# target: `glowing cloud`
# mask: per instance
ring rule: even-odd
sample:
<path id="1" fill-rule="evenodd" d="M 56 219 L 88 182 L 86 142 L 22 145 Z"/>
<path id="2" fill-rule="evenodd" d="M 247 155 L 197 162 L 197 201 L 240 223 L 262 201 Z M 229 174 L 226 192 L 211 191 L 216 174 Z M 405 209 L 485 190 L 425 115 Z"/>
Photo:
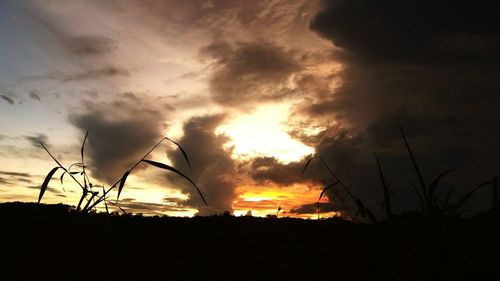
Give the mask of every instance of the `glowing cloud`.
<path id="1" fill-rule="evenodd" d="M 274 104 L 272 105 L 264 105 L 249 113 L 236 116 L 228 122 L 218 127 L 215 133 L 227 135 L 231 140 L 225 145 L 228 147 L 233 147 L 233 158 L 243 160 L 258 157 L 273 157 L 284 164 L 299 160 L 304 156 L 309 154 L 314 153 L 314 149 L 292 138 L 288 133 L 284 123 L 289 115 L 287 104 Z"/>

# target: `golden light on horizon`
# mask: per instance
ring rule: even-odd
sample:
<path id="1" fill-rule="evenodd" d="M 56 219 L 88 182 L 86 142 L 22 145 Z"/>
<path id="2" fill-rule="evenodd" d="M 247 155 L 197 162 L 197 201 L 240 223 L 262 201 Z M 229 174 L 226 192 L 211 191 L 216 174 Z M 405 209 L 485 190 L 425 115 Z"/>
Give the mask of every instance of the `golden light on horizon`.
<path id="1" fill-rule="evenodd" d="M 225 146 L 233 148 L 233 158 L 245 160 L 257 157 L 274 157 L 280 162 L 286 164 L 298 160 L 307 155 L 314 153 L 314 149 L 294 139 L 287 133 L 287 129 L 284 124 L 289 114 L 287 105 L 281 104 L 277 105 L 267 105 L 261 106 L 252 112 L 237 116 L 228 122 L 218 127 L 215 134 L 223 134 L 227 136 L 231 139 Z"/>
<path id="2" fill-rule="evenodd" d="M 276 215 L 279 206 L 281 206 L 280 216 L 288 216 L 302 218 L 306 218 L 317 219 L 317 213 L 307 214 L 291 213 L 291 209 L 296 209 L 302 205 L 314 203 L 317 201 L 320 192 L 319 187 L 310 186 L 306 184 L 295 184 L 285 187 L 281 187 L 271 184 L 266 185 L 248 185 L 239 187 L 238 190 L 239 195 L 235 201 L 233 201 L 234 215 L 239 216 L 246 215 L 249 210 L 253 216 L 265 217 L 267 215 Z M 326 213 L 321 213 L 321 217 L 339 216 L 341 212 L 328 212 Z M 328 199 L 323 199 L 322 202 L 328 202 Z"/>

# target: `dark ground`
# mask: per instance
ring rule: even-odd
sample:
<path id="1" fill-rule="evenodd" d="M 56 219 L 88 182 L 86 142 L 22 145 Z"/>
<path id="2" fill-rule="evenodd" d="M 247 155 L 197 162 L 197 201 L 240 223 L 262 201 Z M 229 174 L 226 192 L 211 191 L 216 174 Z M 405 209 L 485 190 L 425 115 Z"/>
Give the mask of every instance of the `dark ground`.
<path id="1" fill-rule="evenodd" d="M 390 221 L 373 225 L 357 224 L 337 219 L 327 219 L 319 221 L 283 218 L 279 219 L 223 216 L 184 218 L 143 217 L 126 215 L 78 214 L 70 211 L 66 205 L 40 205 L 25 203 L 0 203 L 1 243 L 1 268 L 3 280 L 100 280 L 104 279 L 121 280 L 310 280 L 498 280 L 500 220 L 499 214 L 485 213 L 469 219 L 429 218 L 416 213 L 400 216 Z"/>

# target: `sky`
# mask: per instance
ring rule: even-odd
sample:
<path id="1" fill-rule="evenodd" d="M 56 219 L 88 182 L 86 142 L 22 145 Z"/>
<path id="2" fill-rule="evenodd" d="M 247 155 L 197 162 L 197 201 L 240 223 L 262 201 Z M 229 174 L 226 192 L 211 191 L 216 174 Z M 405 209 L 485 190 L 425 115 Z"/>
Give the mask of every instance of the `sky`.
<path id="1" fill-rule="evenodd" d="M 174 166 L 195 181 L 209 203 L 207 207 L 188 181 L 177 175 L 142 164 L 131 173 L 120 196 L 119 206 L 134 213 L 182 216 L 219 214 L 225 211 L 238 215 L 260 215 L 275 214 L 280 206 L 284 215 L 315 219 L 320 190 L 334 180 L 320 162 L 314 160 L 305 172 L 301 172 L 308 158 L 315 154 L 321 156 L 356 196 L 377 215 L 382 213 L 383 194 L 373 153 L 377 154 L 391 187 L 395 212 L 417 209 L 419 202 L 410 184 L 417 181 L 399 131 L 399 123 L 403 126 L 427 181 L 452 168 L 457 170 L 444 179 L 439 192 L 446 193 L 455 186 L 455 198 L 499 173 L 500 106 L 500 7 L 492 1 L 302 0 L 263 0 L 117 1 L 8 0 L 0 2 L 0 201 L 37 201 L 41 183 L 55 163 L 41 147 L 42 142 L 66 167 L 80 160 L 80 149 L 85 133 L 89 131 L 86 147 L 87 169 L 94 183 L 110 186 L 164 135 L 176 141 L 187 151 L 192 167 L 188 167 L 181 153 L 173 143 L 164 142 L 147 158 Z M 66 177 L 62 186 L 57 173 L 52 180 L 42 202 L 77 205 L 80 189 Z M 330 189 L 319 205 L 322 216 L 347 215 L 340 201 L 343 190 Z M 476 195 L 470 204 L 477 210 L 489 205 L 487 191 Z"/>

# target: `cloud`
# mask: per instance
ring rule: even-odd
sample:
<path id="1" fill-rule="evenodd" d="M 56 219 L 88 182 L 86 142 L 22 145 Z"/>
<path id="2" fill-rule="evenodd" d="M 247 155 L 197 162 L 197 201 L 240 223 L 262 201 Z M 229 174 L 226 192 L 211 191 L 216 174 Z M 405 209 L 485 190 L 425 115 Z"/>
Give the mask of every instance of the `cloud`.
<path id="1" fill-rule="evenodd" d="M 233 47 L 229 43 L 222 41 L 217 41 L 200 49 L 200 55 L 214 60 L 213 65 L 214 72 L 211 77 L 209 83 L 210 91 L 214 101 L 227 106 L 238 106 L 251 104 L 257 102 L 280 100 L 290 95 L 291 91 L 287 84 L 290 75 L 300 70 L 301 68 L 300 64 L 295 60 L 294 53 L 286 50 L 282 47 L 266 42 L 260 42 L 240 43 Z"/>
<path id="2" fill-rule="evenodd" d="M 22 183 L 26 184 L 26 183 L 30 184 L 33 183 L 32 179 L 34 176 L 28 173 L 21 172 L 1 171 L 0 172 L 0 184 L 5 185 L 12 185 Z"/>
<path id="3" fill-rule="evenodd" d="M 311 204 L 306 204 L 293 208 L 289 211 L 286 213 L 295 214 L 316 214 L 318 211 L 318 204 L 316 203 L 309 203 Z M 319 203 L 319 209 L 320 213 L 329 212 L 338 212 L 342 211 L 342 209 L 332 203 Z"/>
<path id="4" fill-rule="evenodd" d="M 500 23 L 497 18 L 500 5 L 495 2 L 490 2 L 481 4 L 450 0 L 429 2 L 423 1 L 407 1 L 387 0 L 377 1 L 363 0 L 359 1 L 339 0 L 322 1 L 323 8 L 310 23 L 311 29 L 330 40 L 337 46 L 342 48 L 358 57 L 386 60 L 429 60 L 433 62 L 437 60 L 490 60 L 500 58 Z"/>
<path id="5" fill-rule="evenodd" d="M 476 45 L 473 50 L 452 50 L 460 47 L 461 41 L 454 41 L 458 33 L 467 36 L 484 36 L 488 38 L 484 43 L 494 46 L 500 35 L 499 21 L 491 19 L 493 7 L 486 5 L 467 5 L 466 9 L 460 2 L 450 1 L 436 3 L 388 1 L 330 1 L 325 3 L 324 8 L 311 23 L 311 28 L 344 49 L 346 56 L 340 57 L 344 67 L 341 76 L 341 83 L 329 95 L 315 94 L 310 96 L 311 103 L 303 105 L 299 112 L 309 117 L 336 120 L 314 139 L 317 153 L 323 156 L 338 174 L 353 186 L 355 193 L 374 204 L 381 201 L 381 193 L 371 150 L 378 153 L 393 184 L 397 197 L 394 201 L 401 210 L 416 205 L 415 198 L 401 169 L 407 170 L 413 177 L 411 165 L 398 131 L 398 122 L 402 123 L 428 181 L 433 177 L 446 169 L 459 168 L 459 173 L 449 176 L 448 181 L 460 184 L 459 193 L 469 189 L 475 184 L 497 173 L 500 166 L 500 160 L 490 154 L 497 150 L 495 142 L 500 138 L 500 130 L 490 126 L 492 120 L 500 121 L 500 113 L 488 105 L 500 102 L 500 97 L 494 92 L 500 85 L 495 73 L 500 70 L 497 51 Z"/>
<path id="6" fill-rule="evenodd" d="M 3 185 L 11 185 L 12 183 L 7 179 L 3 177 L 0 177 L 0 184 Z"/>
<path id="7" fill-rule="evenodd" d="M 262 158 L 257 158 L 252 161 L 250 169 L 250 175 L 255 181 L 260 182 L 270 181 L 282 186 L 290 185 L 296 183 L 306 183 L 311 181 L 309 177 L 305 177 L 300 173 L 304 167 L 305 162 L 292 162 L 286 165 L 279 162 L 275 158 L 271 157 L 260 157 Z"/>
<path id="8" fill-rule="evenodd" d="M 120 95 L 113 102 L 105 103 L 86 102 L 84 111 L 72 114 L 69 118 L 70 122 L 83 132 L 89 131 L 87 150 L 92 165 L 90 169 L 93 176 L 110 184 L 114 183 L 128 169 L 143 156 L 145 152 L 155 144 L 163 135 L 164 126 L 163 122 L 165 114 L 161 110 L 159 106 L 145 96 L 134 97 L 139 99 L 139 101 L 130 98 L 130 95 Z"/>
<path id="9" fill-rule="evenodd" d="M 41 101 L 41 100 L 40 96 L 35 92 L 34 91 L 30 92 L 29 96 L 31 99 L 35 99 L 36 100 Z"/>
<path id="10" fill-rule="evenodd" d="M 296 91 L 305 92 L 304 101 L 296 106 L 292 117 L 302 121 L 289 131 L 293 136 L 315 148 L 317 154 L 321 156 L 357 197 L 361 198 L 374 212 L 381 213 L 382 192 L 372 151 L 378 154 L 395 195 L 392 201 L 398 211 L 415 209 L 419 203 L 403 170 L 415 181 L 412 165 L 399 133 L 398 123 L 402 123 L 407 132 L 407 136 L 428 182 L 445 170 L 458 167 L 458 172 L 443 180 L 441 192 L 445 193 L 452 184 L 457 184 L 457 193 L 461 194 L 497 173 L 500 168 L 500 159 L 496 153 L 500 130 L 490 124 L 500 121 L 500 112 L 490 105 L 500 103 L 500 96 L 496 93 L 500 83 L 496 76 L 500 70 L 498 44 L 500 36 L 500 22 L 493 18 L 497 4 L 463 6 L 462 2 L 452 1 L 437 2 L 365 1 L 323 1 L 323 8 L 311 22 L 311 29 L 332 42 L 339 50 L 332 46 L 330 59 L 342 63 L 341 71 L 330 70 L 330 76 L 303 75 Z M 283 165 L 264 159 L 257 159 L 252 174 L 255 178 L 285 184 L 298 180 L 289 169 L 296 170 L 298 163 Z M 303 175 L 314 182 L 322 182 L 320 173 L 329 174 L 319 166 L 313 166 Z M 478 193 L 474 210 L 480 209 L 488 198 Z M 320 128 L 319 132 L 312 134 L 303 132 L 310 128 Z M 332 192 L 327 192 L 328 197 L 332 199 Z M 332 87 L 330 82 L 339 79 Z"/>
<path id="11" fill-rule="evenodd" d="M 104 66 L 106 67 L 85 70 L 80 72 L 76 72 L 71 74 L 65 75 L 56 75 L 56 77 L 61 79 L 64 81 L 73 81 L 90 80 L 104 78 L 119 76 L 130 76 L 129 72 L 125 69 L 119 67 L 111 66 Z"/>
<path id="12" fill-rule="evenodd" d="M 201 189 L 209 205 L 205 207 L 200 197 L 193 187 L 186 184 L 181 183 L 185 182 L 174 175 L 168 177 L 169 179 L 180 185 L 183 191 L 189 195 L 189 199 L 184 203 L 189 206 L 198 208 L 200 215 L 206 215 L 228 211 L 232 212 L 232 203 L 236 197 L 235 190 L 236 186 L 235 169 L 235 165 L 230 156 L 231 152 L 224 149 L 223 145 L 227 140 L 226 136 L 219 135 L 215 135 L 214 131 L 219 124 L 225 119 L 225 115 L 208 115 L 206 116 L 194 117 L 187 121 L 184 126 L 184 137 L 178 141 L 187 152 L 191 161 L 192 171 L 188 173 Z M 184 171 L 188 170 L 185 161 L 180 153 L 175 153 L 170 156 L 174 165 Z"/>
<path id="13" fill-rule="evenodd" d="M 12 172 L 4 171 L 0 171 L 0 175 L 14 176 L 17 177 L 31 177 L 32 175 L 27 173 L 21 172 Z"/>
<path id="14" fill-rule="evenodd" d="M 48 138 L 45 134 L 36 134 L 38 135 L 30 136 L 24 136 L 25 139 L 28 140 L 33 147 L 40 148 L 40 143 L 42 143 L 47 146 L 49 145 Z"/>
<path id="15" fill-rule="evenodd" d="M 1 98 L 5 101 L 11 105 L 15 104 L 14 103 L 14 100 L 11 98 L 5 95 L 0 95 Z"/>
<path id="16" fill-rule="evenodd" d="M 74 54 L 84 56 L 100 56 L 108 54 L 112 52 L 116 47 L 112 39 L 106 37 L 98 36 L 80 36 L 76 37 L 69 37 L 65 38 L 64 42 L 68 50 Z"/>
<path id="17" fill-rule="evenodd" d="M 141 213 L 151 215 L 163 215 L 167 212 L 184 212 L 187 210 L 179 204 L 182 203 L 180 199 L 174 198 L 169 198 L 170 200 L 164 204 L 160 203 L 156 203 L 136 201 L 135 199 L 128 198 L 120 199 L 120 200 L 118 205 L 125 210 L 129 212 L 137 213 Z M 111 209 L 114 205 L 108 205 Z M 116 211 L 120 211 L 119 209 Z"/>
<path id="18" fill-rule="evenodd" d="M 21 80 L 28 81 L 37 81 L 49 79 L 50 80 L 59 80 L 65 82 L 83 81 L 104 79 L 118 77 L 129 77 L 130 73 L 127 69 L 111 65 L 107 65 L 99 68 L 91 67 L 85 67 L 81 70 L 68 73 L 58 71 L 47 74 L 26 76 Z M 36 93 L 30 93 L 30 98 L 38 99 L 36 97 Z M 86 90 L 88 94 L 92 95 L 92 92 Z"/>

